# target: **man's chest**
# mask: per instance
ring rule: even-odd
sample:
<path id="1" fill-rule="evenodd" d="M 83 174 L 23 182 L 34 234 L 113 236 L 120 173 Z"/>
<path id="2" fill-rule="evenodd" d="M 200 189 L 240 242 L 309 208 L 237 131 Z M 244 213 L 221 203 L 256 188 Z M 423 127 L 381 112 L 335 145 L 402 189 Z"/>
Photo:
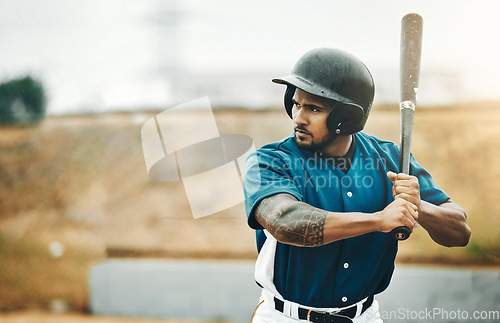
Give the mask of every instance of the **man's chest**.
<path id="1" fill-rule="evenodd" d="M 375 212 L 384 208 L 392 199 L 391 187 L 384 170 L 370 169 L 358 169 L 352 168 L 345 174 L 335 168 L 330 168 L 322 169 L 315 168 L 311 169 L 305 169 L 301 176 L 301 181 L 296 183 L 301 191 L 305 202 L 312 205 L 329 211 L 340 212 Z"/>

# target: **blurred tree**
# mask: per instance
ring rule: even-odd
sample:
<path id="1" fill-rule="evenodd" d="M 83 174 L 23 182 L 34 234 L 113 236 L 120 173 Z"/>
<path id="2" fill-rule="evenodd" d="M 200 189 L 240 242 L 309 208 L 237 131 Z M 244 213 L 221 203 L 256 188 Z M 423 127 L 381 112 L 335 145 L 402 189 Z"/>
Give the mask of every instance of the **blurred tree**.
<path id="1" fill-rule="evenodd" d="M 42 84 L 38 81 L 29 76 L 16 79 L 0 84 L 0 124 L 32 124 L 37 123 L 45 117 L 46 109 L 46 98 Z"/>

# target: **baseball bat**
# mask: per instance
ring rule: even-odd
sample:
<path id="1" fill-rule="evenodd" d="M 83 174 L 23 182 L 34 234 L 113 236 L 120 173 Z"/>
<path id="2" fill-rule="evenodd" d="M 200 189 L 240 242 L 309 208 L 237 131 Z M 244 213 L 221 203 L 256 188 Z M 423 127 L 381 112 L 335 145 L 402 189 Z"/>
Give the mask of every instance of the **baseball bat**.
<path id="1" fill-rule="evenodd" d="M 410 151 L 417 92 L 419 84 L 422 39 L 423 21 L 421 16 L 415 13 L 406 14 L 402 19 L 401 26 L 400 61 L 400 154 L 399 173 L 410 174 Z M 396 240 L 406 240 L 410 235 L 410 230 L 406 227 L 402 226 L 392 230 L 391 233 Z"/>

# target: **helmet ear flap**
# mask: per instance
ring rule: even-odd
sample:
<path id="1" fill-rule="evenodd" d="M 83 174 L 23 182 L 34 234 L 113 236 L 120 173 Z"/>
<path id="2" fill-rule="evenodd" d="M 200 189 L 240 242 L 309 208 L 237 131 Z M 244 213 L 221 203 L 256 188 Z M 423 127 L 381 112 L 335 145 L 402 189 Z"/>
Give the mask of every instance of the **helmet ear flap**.
<path id="1" fill-rule="evenodd" d="M 296 88 L 296 87 L 291 85 L 287 85 L 287 88 L 285 92 L 284 99 L 284 103 L 285 109 L 290 118 L 292 119 L 293 98 Z"/>
<path id="2" fill-rule="evenodd" d="M 327 121 L 327 126 L 330 132 L 334 133 L 338 135 L 346 135 L 354 133 L 360 131 L 359 126 L 364 118 L 364 112 L 363 108 L 357 105 L 349 104 L 345 104 L 337 102 L 334 106 L 330 111 Z"/>

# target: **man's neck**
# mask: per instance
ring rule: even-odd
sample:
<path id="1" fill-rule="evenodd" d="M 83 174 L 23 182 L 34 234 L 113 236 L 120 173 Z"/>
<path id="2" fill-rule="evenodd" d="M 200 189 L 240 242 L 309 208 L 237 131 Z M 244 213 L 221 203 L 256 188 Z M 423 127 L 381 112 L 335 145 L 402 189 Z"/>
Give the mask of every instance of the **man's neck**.
<path id="1" fill-rule="evenodd" d="M 349 136 L 339 136 L 329 145 L 325 147 L 320 151 L 318 152 L 321 154 L 325 157 L 340 157 L 346 155 L 352 143 L 352 135 L 347 135 Z"/>

